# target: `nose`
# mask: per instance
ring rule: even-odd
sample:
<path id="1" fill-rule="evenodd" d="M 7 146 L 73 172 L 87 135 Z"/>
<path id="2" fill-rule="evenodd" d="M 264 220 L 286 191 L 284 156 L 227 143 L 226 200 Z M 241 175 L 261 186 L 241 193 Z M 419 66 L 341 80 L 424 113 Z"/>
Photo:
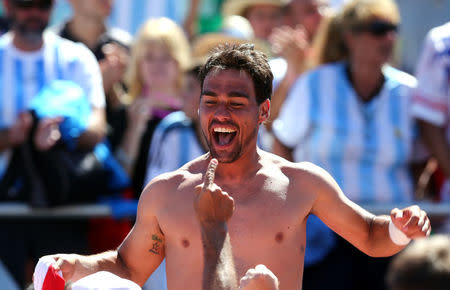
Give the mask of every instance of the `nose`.
<path id="1" fill-rule="evenodd" d="M 226 105 L 227 104 L 219 103 L 216 107 L 214 114 L 215 119 L 219 121 L 226 121 L 230 119 L 231 117 L 230 113 Z"/>
<path id="2" fill-rule="evenodd" d="M 396 40 L 397 34 L 397 32 L 395 31 L 390 31 L 384 34 L 384 39 L 392 42 Z"/>

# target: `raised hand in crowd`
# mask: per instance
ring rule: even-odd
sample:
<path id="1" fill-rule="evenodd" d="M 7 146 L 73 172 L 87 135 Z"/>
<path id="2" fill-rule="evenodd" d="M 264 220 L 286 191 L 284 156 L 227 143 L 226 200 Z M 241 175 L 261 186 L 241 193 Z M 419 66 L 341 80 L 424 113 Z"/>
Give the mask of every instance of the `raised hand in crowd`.
<path id="1" fill-rule="evenodd" d="M 103 79 L 103 84 L 105 92 L 108 93 L 113 88 L 114 84 L 118 83 L 122 81 L 129 62 L 129 54 L 127 50 L 122 46 L 114 43 L 109 43 L 103 46 L 102 51 L 106 58 L 99 60 L 99 64 Z"/>
<path id="2" fill-rule="evenodd" d="M 56 144 L 61 137 L 61 133 L 59 129 L 59 125 L 63 119 L 62 117 L 53 117 L 51 118 L 44 118 L 38 123 L 36 132 L 34 136 L 34 143 L 37 149 L 41 151 L 45 151 L 49 149 Z"/>

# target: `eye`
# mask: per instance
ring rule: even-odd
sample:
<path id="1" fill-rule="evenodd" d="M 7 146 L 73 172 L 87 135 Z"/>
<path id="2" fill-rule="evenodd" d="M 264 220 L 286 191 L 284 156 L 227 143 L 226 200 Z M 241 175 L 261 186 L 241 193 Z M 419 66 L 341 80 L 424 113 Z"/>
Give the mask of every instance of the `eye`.
<path id="1" fill-rule="evenodd" d="M 216 104 L 216 101 L 212 99 L 208 99 L 203 102 L 207 105 L 212 105 Z"/>
<path id="2" fill-rule="evenodd" d="M 241 107 L 244 105 L 242 103 L 236 102 L 231 102 L 230 105 L 234 107 Z"/>

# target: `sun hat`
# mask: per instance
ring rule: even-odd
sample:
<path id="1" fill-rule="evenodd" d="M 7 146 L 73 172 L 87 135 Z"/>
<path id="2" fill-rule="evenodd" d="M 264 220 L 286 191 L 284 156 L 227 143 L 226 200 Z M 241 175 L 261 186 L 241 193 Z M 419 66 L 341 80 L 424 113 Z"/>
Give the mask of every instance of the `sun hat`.
<path id="1" fill-rule="evenodd" d="M 222 27 L 221 32 L 203 34 L 194 39 L 192 46 L 192 57 L 191 68 L 201 65 L 205 63 L 211 51 L 216 47 L 222 44 L 228 43 L 229 44 L 234 44 L 253 43 L 256 49 L 260 50 L 267 54 L 270 54 L 270 50 L 268 46 L 260 40 L 254 38 L 254 32 L 248 20 L 241 16 L 235 15 L 225 16 Z"/>
<path id="2" fill-rule="evenodd" d="M 228 0 L 223 4 L 222 11 L 223 15 L 226 16 L 233 15 L 237 15 L 244 16 L 245 13 L 248 8 L 255 5 L 272 5 L 282 7 L 287 4 L 290 0 Z"/>

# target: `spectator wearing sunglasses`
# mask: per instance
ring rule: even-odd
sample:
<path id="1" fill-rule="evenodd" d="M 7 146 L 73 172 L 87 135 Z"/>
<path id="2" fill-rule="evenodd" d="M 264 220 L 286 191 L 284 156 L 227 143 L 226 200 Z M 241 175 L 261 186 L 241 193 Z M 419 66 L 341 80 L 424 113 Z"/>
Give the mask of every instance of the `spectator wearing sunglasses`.
<path id="1" fill-rule="evenodd" d="M 412 160 L 415 135 L 414 121 L 410 114 L 411 95 L 416 83 L 415 78 L 388 65 L 395 43 L 400 17 L 395 0 L 355 0 L 346 3 L 342 10 L 330 20 L 319 52 L 320 66 L 301 75 L 295 82 L 289 93 L 273 126 L 275 138 L 274 152 L 293 161 L 310 161 L 329 171 L 350 199 L 358 203 L 393 203 L 410 202 L 413 198 L 414 189 L 408 166 Z M 389 260 L 385 258 L 376 259 L 365 256 L 333 233 L 313 215 L 308 219 L 306 256 L 310 246 L 323 247 L 327 250 L 305 269 L 303 289 L 386 289 L 383 279 Z M 320 279 L 325 276 L 332 279 Z"/>
<path id="2" fill-rule="evenodd" d="M 85 150 L 90 150 L 102 140 L 105 134 L 105 100 L 99 66 L 93 54 L 83 45 L 65 40 L 50 32 L 44 32 L 48 24 L 53 5 L 53 0 L 8 0 L 4 2 L 7 14 L 11 20 L 11 29 L 0 38 L 0 201 L 22 201 L 29 202 L 31 193 L 38 190 L 37 185 L 42 185 L 44 195 L 46 186 L 52 186 L 57 178 L 53 176 L 49 183 L 37 182 L 37 174 L 42 172 L 36 168 L 32 175 L 24 175 L 31 169 L 24 166 L 22 162 L 14 162 L 16 156 L 22 156 L 20 160 L 25 159 L 25 152 L 33 154 L 31 160 L 50 158 L 54 148 L 62 144 L 62 135 L 68 131 L 61 132 L 59 126 L 63 119 L 61 115 L 54 117 L 37 117 L 30 113 L 32 102 L 38 94 L 56 80 L 63 80 L 73 83 L 83 94 L 89 112 L 86 129 L 83 133 L 74 139 L 74 148 Z M 23 285 L 31 277 L 26 277 L 25 270 L 28 259 L 44 255 L 48 249 L 58 251 L 69 251 L 76 250 L 86 252 L 86 231 L 84 223 L 72 223 L 40 220 L 38 224 L 13 221 L 0 221 L 0 258 L 19 285 Z M 11 168 L 15 168 L 20 165 L 19 179 L 22 183 L 5 184 Z M 40 207 L 48 204 L 41 200 Z"/>

